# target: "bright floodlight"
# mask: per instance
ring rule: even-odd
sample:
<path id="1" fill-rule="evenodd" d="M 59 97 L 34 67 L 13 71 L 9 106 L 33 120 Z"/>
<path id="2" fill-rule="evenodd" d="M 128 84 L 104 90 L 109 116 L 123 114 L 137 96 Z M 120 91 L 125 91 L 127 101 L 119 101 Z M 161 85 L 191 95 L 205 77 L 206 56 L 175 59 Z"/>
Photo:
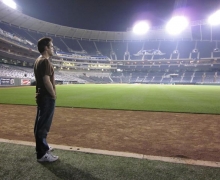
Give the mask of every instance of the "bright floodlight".
<path id="1" fill-rule="evenodd" d="M 168 23 L 167 22 L 166 29 L 168 32 L 169 33 L 174 35 L 178 35 L 179 34 L 184 30 L 187 28 L 188 24 L 189 24 L 187 19 L 185 17 L 181 16 L 176 16 L 172 18 L 171 19 Z"/>
<path id="2" fill-rule="evenodd" d="M 214 25 L 219 25 L 220 23 L 220 10 L 217 11 L 208 18 L 208 20 L 209 24 Z"/>
<path id="3" fill-rule="evenodd" d="M 141 22 L 136 23 L 133 28 L 133 31 L 135 34 L 142 35 L 146 34 L 149 29 L 149 27 L 148 23 L 144 21 L 139 21 Z"/>
<path id="4" fill-rule="evenodd" d="M 12 0 L 3 0 L 3 3 L 12 8 L 15 9 L 17 8 L 16 3 Z"/>

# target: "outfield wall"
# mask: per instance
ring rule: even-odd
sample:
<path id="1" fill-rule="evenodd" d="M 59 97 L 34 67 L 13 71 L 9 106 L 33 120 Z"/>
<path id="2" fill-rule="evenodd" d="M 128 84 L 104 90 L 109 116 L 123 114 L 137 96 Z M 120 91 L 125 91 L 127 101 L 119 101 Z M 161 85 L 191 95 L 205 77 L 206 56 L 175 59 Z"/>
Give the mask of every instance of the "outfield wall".
<path id="1" fill-rule="evenodd" d="M 31 79 L 27 78 L 14 78 L 4 77 L 0 77 L 0 86 L 27 86 L 31 85 Z"/>

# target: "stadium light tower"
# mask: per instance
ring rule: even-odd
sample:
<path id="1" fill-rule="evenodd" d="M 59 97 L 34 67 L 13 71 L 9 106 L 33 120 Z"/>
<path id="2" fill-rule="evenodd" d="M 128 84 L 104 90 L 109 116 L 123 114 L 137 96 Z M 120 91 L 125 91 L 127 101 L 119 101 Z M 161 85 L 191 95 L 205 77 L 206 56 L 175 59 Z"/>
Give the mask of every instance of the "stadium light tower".
<path id="1" fill-rule="evenodd" d="M 220 25 L 220 10 L 217 11 L 211 15 L 208 19 L 208 23 L 211 25 Z"/>
<path id="2" fill-rule="evenodd" d="M 150 27 L 149 28 L 149 24 L 145 21 L 140 21 L 136 23 L 133 28 L 133 32 L 138 35 L 142 35 L 146 34 Z"/>
<path id="3" fill-rule="evenodd" d="M 2 0 L 3 3 L 10 7 L 14 9 L 17 9 L 17 7 L 16 3 L 12 0 Z"/>
<path id="4" fill-rule="evenodd" d="M 180 33 L 186 29 L 189 23 L 187 19 L 183 16 L 176 16 L 172 18 L 171 19 L 168 23 L 167 22 L 166 29 L 169 34 L 176 35 L 180 34 Z"/>

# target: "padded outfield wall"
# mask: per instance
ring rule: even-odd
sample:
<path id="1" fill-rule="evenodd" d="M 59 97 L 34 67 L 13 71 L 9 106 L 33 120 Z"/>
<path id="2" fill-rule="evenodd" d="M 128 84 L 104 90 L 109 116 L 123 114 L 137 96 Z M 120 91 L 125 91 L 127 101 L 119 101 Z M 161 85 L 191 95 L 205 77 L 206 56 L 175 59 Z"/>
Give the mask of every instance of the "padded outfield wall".
<path id="1" fill-rule="evenodd" d="M 1 87 L 8 86 L 27 86 L 31 85 L 31 79 L 27 78 L 14 78 L 4 77 L 0 77 L 0 85 Z"/>

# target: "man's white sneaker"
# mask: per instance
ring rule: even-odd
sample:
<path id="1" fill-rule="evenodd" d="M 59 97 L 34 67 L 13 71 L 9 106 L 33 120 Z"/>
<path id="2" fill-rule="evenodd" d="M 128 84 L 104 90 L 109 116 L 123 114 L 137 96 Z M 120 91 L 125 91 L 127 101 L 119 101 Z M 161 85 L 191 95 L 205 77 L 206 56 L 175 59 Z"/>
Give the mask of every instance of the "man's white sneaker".
<path id="1" fill-rule="evenodd" d="M 49 146 L 49 148 L 48 152 L 51 152 L 55 149 L 53 147 Z"/>
<path id="2" fill-rule="evenodd" d="M 36 160 L 39 162 L 53 162 L 57 160 L 58 160 L 59 157 L 51 154 L 52 153 L 47 153 L 41 158 Z"/>

